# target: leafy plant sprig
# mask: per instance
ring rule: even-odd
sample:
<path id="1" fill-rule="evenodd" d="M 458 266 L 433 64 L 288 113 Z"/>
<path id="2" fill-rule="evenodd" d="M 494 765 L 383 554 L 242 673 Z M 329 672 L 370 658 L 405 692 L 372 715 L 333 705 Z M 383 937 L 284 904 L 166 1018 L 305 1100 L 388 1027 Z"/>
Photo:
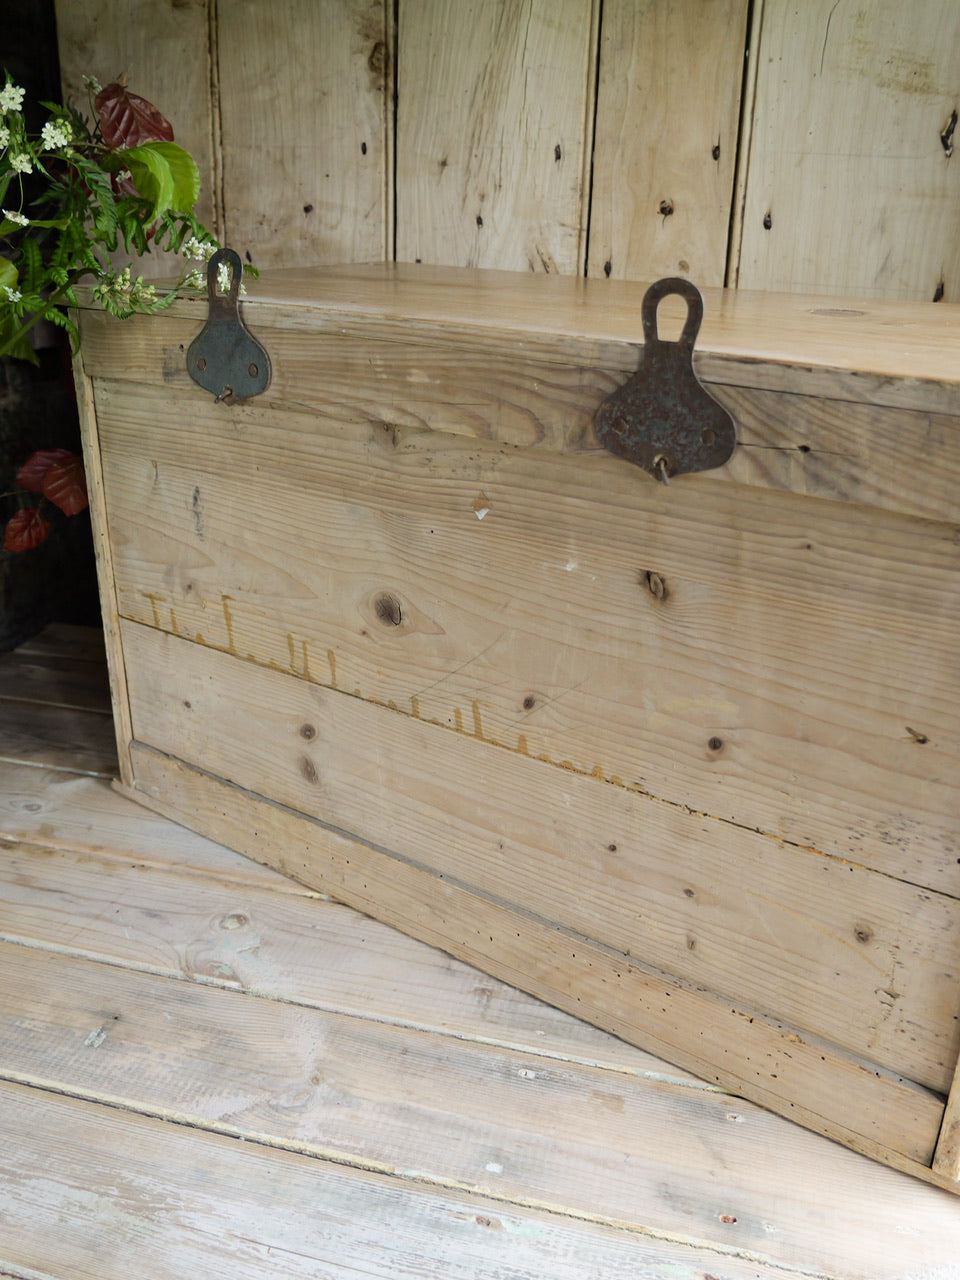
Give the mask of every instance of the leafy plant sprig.
<path id="1" fill-rule="evenodd" d="M 28 334 L 39 321 L 46 320 L 67 330 L 76 344 L 77 329 L 64 307 L 76 305 L 75 284 L 86 276 L 94 279 L 94 297 L 111 313 L 124 319 L 135 312 L 155 313 L 171 303 L 179 290 L 201 288 L 205 282 L 195 263 L 207 261 L 220 245 L 192 213 L 201 188 L 198 167 L 189 153 L 173 141 L 173 127 L 154 106 L 118 81 L 103 88 L 86 76 L 92 122 L 70 104 L 40 103 L 50 114 L 39 135 L 29 134 L 23 113 L 24 91 L 7 76 L 0 93 L 0 354 L 37 361 Z M 111 258 L 120 250 L 139 257 L 155 248 L 181 254 L 186 261 L 175 287 L 163 290 L 135 274 L 131 264 L 118 269 Z"/>

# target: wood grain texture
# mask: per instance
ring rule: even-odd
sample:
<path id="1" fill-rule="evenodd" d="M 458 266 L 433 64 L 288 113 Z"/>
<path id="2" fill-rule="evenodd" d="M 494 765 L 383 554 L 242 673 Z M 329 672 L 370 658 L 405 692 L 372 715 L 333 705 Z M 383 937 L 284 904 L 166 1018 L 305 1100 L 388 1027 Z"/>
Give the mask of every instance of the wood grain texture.
<path id="1" fill-rule="evenodd" d="M 254 332 L 273 327 L 316 334 L 330 330 L 369 341 L 401 341 L 433 346 L 469 344 L 475 354 L 518 355 L 555 364 L 604 368 L 621 373 L 635 370 L 642 345 L 640 311 L 645 285 L 635 282 L 492 270 L 478 271 L 404 263 L 381 263 L 267 272 L 252 287 L 243 311 Z M 695 352 L 695 367 L 703 381 L 956 415 L 960 365 L 960 305 L 854 299 L 839 303 L 830 295 L 770 293 L 730 289 L 705 289 L 705 316 Z M 187 320 L 176 341 L 187 345 L 206 319 L 206 303 L 184 297 L 157 318 L 136 317 L 113 327 L 115 341 L 173 319 Z M 86 342 L 97 308 L 82 316 L 87 371 L 95 376 L 122 376 L 122 359 L 110 359 L 109 348 Z M 661 337 L 676 340 L 687 310 L 676 298 L 667 298 L 658 310 Z M 180 378 L 184 355 L 179 351 L 164 367 L 166 379 Z M 89 293 L 79 293 L 89 307 Z"/>
<path id="2" fill-rule="evenodd" d="M 948 1089 L 960 1042 L 955 1020 L 960 954 L 957 902 L 863 870 L 542 762 L 530 756 L 492 749 L 469 728 L 455 735 L 427 722 L 228 657 L 136 624 L 124 624 L 136 739 L 465 883 L 709 990 L 722 993 L 933 1088 Z M 243 731 L 256 723 L 256 742 Z"/>
<path id="3" fill-rule="evenodd" d="M 585 250 L 586 200 L 584 178 L 590 144 L 589 123 L 592 116 L 597 7 L 591 0 L 480 0 L 468 5 L 451 5 L 442 0 L 420 0 L 399 5 L 397 160 L 397 259 L 570 274 L 582 272 Z"/>
<path id="4" fill-rule="evenodd" d="M 681 984 L 597 944 L 466 888 L 449 875 L 439 877 L 414 862 L 402 860 L 155 751 L 133 746 L 141 801 L 204 832 L 216 827 L 237 848 L 435 945 L 579 1017 L 588 1009 L 593 1023 L 692 1072 L 883 1162 L 948 1188 L 956 1185 L 928 1170 L 943 1111 L 943 1100 L 737 1005 Z"/>
<path id="5" fill-rule="evenodd" d="M 654 0 L 609 0 L 604 4 L 597 94 L 588 274 L 642 280 L 681 275 L 702 286 L 724 284 L 737 140 L 747 12 L 746 0 L 691 0 L 665 5 Z"/>
<path id="6" fill-rule="evenodd" d="M 26 654 L 19 649 L 0 655 L 0 702 L 48 703 L 111 714 L 111 704 L 106 665 L 65 657 L 53 657 L 41 654 Z"/>
<path id="7" fill-rule="evenodd" d="M 114 562 L 114 550 L 109 529 L 107 510 L 103 495 L 103 478 L 102 455 L 92 379 L 84 369 L 82 353 L 77 352 L 72 363 L 82 441 L 85 473 L 90 497 L 91 525 L 96 562 L 105 654 L 109 673 L 115 735 L 115 764 L 111 763 L 111 771 L 118 771 L 123 780 L 129 782 L 131 776 L 128 746 L 131 737 L 125 666 L 118 626 L 119 619 Z"/>
<path id="8" fill-rule="evenodd" d="M 224 1137 L 14 1085 L 0 1086 L 0 1119 L 6 1139 L 0 1148 L 0 1167 L 9 1211 L 0 1223 L 0 1265 L 84 1277 L 95 1258 L 97 1280 L 129 1280 L 131 1255 L 157 1280 L 183 1280 L 183 1276 L 219 1276 L 228 1257 L 231 1280 L 313 1280 L 408 1274 L 433 1280 L 659 1280 L 666 1267 L 676 1280 L 701 1280 L 705 1274 L 723 1275 L 723 1280 L 779 1280 L 783 1269 L 761 1258 L 738 1258 L 736 1248 L 645 1235 L 371 1173 Z M 799 1280 L 815 1274 L 802 1268 Z"/>
<path id="9" fill-rule="evenodd" d="M 215 874 L 224 883 L 265 884 L 282 893 L 300 891 L 290 881 L 215 842 L 181 828 L 171 831 L 171 825 L 118 793 L 107 778 L 73 772 L 69 767 L 53 769 L 0 761 L 0 838 L 7 849 L 21 841 L 50 850 L 73 850 L 83 857 L 91 854 L 129 864 L 132 858 L 137 865 L 167 867 L 175 864 L 181 873 Z M 116 874 L 105 868 L 103 875 Z"/>
<path id="10" fill-rule="evenodd" d="M 117 749 L 112 719 L 99 712 L 11 701 L 0 706 L 0 760 L 90 774 L 111 778 L 117 774 Z"/>
<path id="11" fill-rule="evenodd" d="M 937 294 L 951 301 L 960 297 L 957 208 L 960 174 L 941 139 L 956 106 L 956 88 L 960 66 L 960 12 L 954 4 L 937 2 L 907 7 L 890 0 L 866 7 L 821 0 L 800 6 L 781 0 L 765 0 L 757 66 L 757 87 L 747 181 L 738 284 L 744 287 L 930 300 Z"/>
<path id="12" fill-rule="evenodd" d="M 413 430 L 427 429 L 553 451 L 602 453 L 592 425 L 597 407 L 633 370 L 638 358 L 631 347 L 620 357 L 621 370 L 575 358 L 568 366 L 522 353 L 477 351 L 472 343 L 445 338 L 442 347 L 397 338 L 375 341 L 368 335 L 293 331 L 270 327 L 257 329 L 275 361 L 271 389 L 254 406 L 323 414 L 324 418 L 377 425 L 394 441 Z M 778 489 L 935 519 L 954 520 L 960 472 L 960 416 L 713 382 L 711 392 L 735 416 L 739 446 L 728 464 L 710 474 L 709 480 Z M 118 380 L 188 390 L 195 406 L 198 395 L 186 372 L 182 351 L 192 332 L 180 322 L 159 319 L 142 325 L 84 314 L 85 354 L 91 366 Z M 622 464 L 642 491 L 645 479 Z"/>
<path id="13" fill-rule="evenodd" d="M 308 266 L 316 263 L 381 259 L 389 253 L 392 230 L 388 218 L 388 143 L 392 108 L 389 75 L 392 54 L 391 17 L 383 0 L 335 0 L 306 5 L 297 0 L 279 0 L 266 6 L 254 0 L 217 0 L 222 148 L 227 240 L 243 255 L 249 253 L 258 266 Z"/>
<path id="14" fill-rule="evenodd" d="M 695 1089 L 716 1091 L 716 1086 L 691 1078 L 666 1062 L 555 1009 L 373 919 L 366 917 L 240 854 L 232 854 L 233 864 L 197 861 L 192 849 L 202 838 L 117 795 L 141 820 L 130 822 L 126 859 L 30 844 L 6 847 L 0 865 L 0 935 L 7 941 L 191 981 L 363 1019 L 507 1047 L 620 1072 L 633 1080 L 648 1077 Z M 167 831 L 167 862 L 151 854 L 150 835 L 157 824 Z"/>
<path id="15" fill-rule="evenodd" d="M 866 1223 L 841 1222 L 814 1243 L 808 1237 L 806 1209 L 795 1222 L 780 1212 L 770 1230 L 764 1223 L 771 1195 L 780 1203 L 799 1204 L 799 1187 L 819 1197 L 826 1218 L 834 1184 L 858 1159 L 809 1137 L 771 1187 L 771 1169 L 756 1157 L 779 1127 L 775 1118 L 718 1094 L 647 1080 L 642 1095 L 627 1075 L 265 1000 L 51 954 L 40 968 L 31 949 L 0 944 L 0 963 L 10 982 L 0 994 L 0 1041 L 4 1077 L 93 1100 L 136 1106 L 137 1111 L 250 1141 L 285 1147 L 348 1166 L 401 1174 L 441 1189 L 473 1191 L 509 1204 L 636 1228 L 639 1204 L 646 1233 L 708 1239 L 720 1215 L 730 1217 L 729 1245 L 783 1265 L 817 1265 L 832 1271 L 846 1231 L 865 1235 Z M 723 1142 L 735 1198 L 697 1175 L 701 1148 Z M 862 1260 L 880 1269 L 891 1265 L 886 1243 L 879 1239 Z M 168 1069 L 169 1028 L 176 1025 L 177 1071 Z M 960 1224 L 954 1223 L 948 1238 L 960 1248 Z"/>
<path id="16" fill-rule="evenodd" d="M 627 465 L 598 454 L 589 470 L 574 459 L 479 445 L 476 441 L 344 423 L 250 407 L 230 416 L 187 399 L 162 436 L 154 429 L 170 395 L 114 385 L 99 393 L 122 614 L 446 725 L 480 731 L 484 740 L 639 789 L 923 885 L 958 893 L 953 765 L 959 750 L 948 691 L 955 688 L 956 623 L 942 604 L 954 595 L 960 566 L 951 528 L 729 485 L 655 486 Z M 249 514 L 281 492 L 264 528 L 251 527 Z M 650 572 L 666 585 L 664 598 L 650 591 Z M 385 599 L 397 601 L 398 622 L 383 613 Z M 619 530 L 611 545 L 606 520 Z"/>
<path id="17" fill-rule="evenodd" d="M 188 150 L 200 168 L 202 187 L 195 213 L 215 234 L 222 234 L 217 186 L 218 157 L 211 91 L 211 65 L 209 32 L 210 0 L 64 0 L 56 0 L 56 19 L 63 93 L 89 116 L 88 96 L 81 77 L 89 74 L 105 85 L 125 75 L 132 90 L 154 103 L 172 124 L 177 142 Z M 176 258 L 164 253 L 152 253 L 138 260 L 137 272 L 149 278 L 179 273 Z M 130 257 L 119 254 L 116 261 L 125 266 Z"/>

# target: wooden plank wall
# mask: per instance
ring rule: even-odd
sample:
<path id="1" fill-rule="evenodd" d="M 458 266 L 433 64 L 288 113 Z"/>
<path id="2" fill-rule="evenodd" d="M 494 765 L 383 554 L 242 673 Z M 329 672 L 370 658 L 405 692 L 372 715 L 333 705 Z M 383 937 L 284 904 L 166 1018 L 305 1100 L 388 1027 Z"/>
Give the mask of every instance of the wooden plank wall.
<path id="1" fill-rule="evenodd" d="M 843 0 L 521 0 L 162 0 L 57 0 L 63 84 L 76 95 L 83 71 L 106 81 L 121 73 L 172 117 L 178 137 L 197 154 L 207 180 L 202 212 L 229 242 L 264 266 L 389 259 L 643 279 L 678 273 L 703 284 L 929 300 L 960 298 L 960 169 L 952 163 L 953 127 L 960 104 L 960 7 L 952 0 Z M 159 259 L 147 274 L 170 271 Z"/>

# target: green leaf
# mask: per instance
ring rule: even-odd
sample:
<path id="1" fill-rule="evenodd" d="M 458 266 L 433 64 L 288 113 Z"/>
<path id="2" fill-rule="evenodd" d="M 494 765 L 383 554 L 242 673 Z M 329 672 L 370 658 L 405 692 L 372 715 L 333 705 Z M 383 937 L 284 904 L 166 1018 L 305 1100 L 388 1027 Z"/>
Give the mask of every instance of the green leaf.
<path id="1" fill-rule="evenodd" d="M 115 153 L 115 160 L 119 161 L 120 167 L 129 169 L 138 192 L 152 204 L 151 220 L 170 210 L 186 211 L 192 208 L 198 198 L 200 187 L 200 175 L 195 161 L 185 150 L 174 143 L 165 141 L 153 141 Z"/>
<path id="2" fill-rule="evenodd" d="M 0 257 L 0 287 L 4 287 L 12 289 L 16 289 L 18 281 L 18 273 L 17 268 L 13 262 L 4 257 Z"/>

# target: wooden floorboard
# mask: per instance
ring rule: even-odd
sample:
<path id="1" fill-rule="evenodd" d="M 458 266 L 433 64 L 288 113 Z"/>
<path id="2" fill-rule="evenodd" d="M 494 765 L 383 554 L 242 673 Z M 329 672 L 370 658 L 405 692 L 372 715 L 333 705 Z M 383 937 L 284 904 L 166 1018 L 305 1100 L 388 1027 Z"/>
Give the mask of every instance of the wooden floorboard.
<path id="1" fill-rule="evenodd" d="M 129 802 L 87 763 L 101 745 L 83 742 L 83 725 L 109 720 L 91 707 L 103 675 L 96 637 L 53 632 L 0 671 L 0 867 L 0 1275 L 25 1280 L 217 1280 L 400 1277 L 409 1280 L 954 1280 L 960 1277 L 960 1199 L 881 1166 L 741 1100 Z M 4 673 L 48 671 L 50 702 L 43 702 L 43 675 L 30 676 L 30 699 L 4 696 Z M 46 717 L 41 735 L 23 712 L 28 705 Z"/>

